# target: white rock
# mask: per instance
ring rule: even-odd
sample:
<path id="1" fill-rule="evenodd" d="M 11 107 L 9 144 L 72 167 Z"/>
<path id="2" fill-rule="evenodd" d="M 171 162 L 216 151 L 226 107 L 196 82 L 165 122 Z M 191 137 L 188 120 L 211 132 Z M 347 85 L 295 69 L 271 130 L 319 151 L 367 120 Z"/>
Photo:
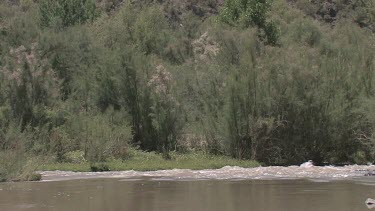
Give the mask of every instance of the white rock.
<path id="1" fill-rule="evenodd" d="M 312 160 L 310 160 L 300 165 L 300 167 L 307 168 L 313 167 L 314 165 Z"/>

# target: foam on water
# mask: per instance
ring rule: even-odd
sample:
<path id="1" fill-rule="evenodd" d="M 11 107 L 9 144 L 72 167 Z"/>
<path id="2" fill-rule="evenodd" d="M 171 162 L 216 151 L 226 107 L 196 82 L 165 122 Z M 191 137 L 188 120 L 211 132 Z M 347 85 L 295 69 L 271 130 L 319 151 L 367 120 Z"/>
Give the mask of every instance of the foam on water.
<path id="1" fill-rule="evenodd" d="M 229 180 L 244 180 L 253 179 L 257 180 L 278 179 L 307 179 L 319 181 L 344 180 L 345 179 L 364 178 L 366 174 L 375 172 L 375 166 L 353 165 L 341 167 L 326 166 L 322 167 L 316 166 L 312 166 L 308 168 L 298 166 L 280 167 L 281 166 L 265 167 L 249 168 L 233 167 L 227 166 L 220 169 L 197 170 L 181 169 L 165 170 L 144 172 L 136 171 L 124 171 L 102 172 L 81 172 L 59 171 L 45 171 L 39 172 L 42 176 L 42 181 L 55 181 L 81 179 L 100 178 L 120 178 L 125 179 L 138 178 L 164 180 L 202 180 L 206 179 Z"/>

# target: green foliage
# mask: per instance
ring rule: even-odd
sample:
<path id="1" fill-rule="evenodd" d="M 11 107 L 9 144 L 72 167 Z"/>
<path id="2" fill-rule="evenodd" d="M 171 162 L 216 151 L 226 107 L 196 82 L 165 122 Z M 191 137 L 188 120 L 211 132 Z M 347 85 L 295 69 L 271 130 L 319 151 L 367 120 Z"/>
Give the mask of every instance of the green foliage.
<path id="1" fill-rule="evenodd" d="M 373 31 L 374 33 L 375 31 L 375 3 L 372 1 L 365 1 L 355 0 L 352 6 L 355 10 L 354 16 L 354 20 L 362 27 L 367 27 Z"/>
<path id="2" fill-rule="evenodd" d="M 59 134 L 63 133 L 67 133 L 67 137 L 59 140 L 63 143 L 58 143 L 59 139 L 55 139 L 60 147 L 60 149 L 56 150 L 56 153 L 61 153 L 61 156 L 66 153 L 79 149 L 83 150 L 83 159 L 92 162 L 100 162 L 112 157 L 122 159 L 127 156 L 127 150 L 131 135 L 130 127 L 127 125 L 126 118 L 120 113 L 109 109 L 104 115 L 95 115 L 91 113 L 82 112 L 77 115 L 68 116 L 66 122 L 63 127 L 59 130 Z M 61 157 L 60 161 L 64 161 L 63 157 Z"/>
<path id="3" fill-rule="evenodd" d="M 212 137 L 220 142 L 226 152 L 237 158 L 250 158 L 271 164 L 299 163 L 312 158 L 316 163 L 327 162 L 357 162 L 372 159 L 371 126 L 365 118 L 369 113 L 355 109 L 363 107 L 362 97 L 372 95 L 373 73 L 373 51 L 364 46 L 371 46 L 372 40 L 361 36 L 369 36 L 367 32 L 359 30 L 353 25 L 348 26 L 340 25 L 329 34 L 323 31 L 321 27 L 308 20 L 301 20 L 300 13 L 296 12 L 286 19 L 279 18 L 281 23 L 290 22 L 284 28 L 282 36 L 283 44 L 290 47 L 275 48 L 262 46 L 257 40 L 257 35 L 247 31 L 228 32 L 220 27 L 215 35 L 221 49 L 218 55 L 216 71 L 209 73 L 211 77 L 204 77 L 203 72 L 210 70 L 207 66 L 200 64 L 194 68 L 198 69 L 198 86 L 197 93 L 203 93 L 201 99 L 207 99 L 207 110 L 201 111 L 208 124 L 204 122 L 206 137 Z M 225 95 L 225 100 L 213 100 L 221 98 Z M 358 50 L 353 46 L 362 46 Z M 276 9 L 283 10 L 282 5 Z M 350 64 L 343 62 L 351 60 Z M 208 96 L 213 95 L 213 99 Z"/>
<path id="4" fill-rule="evenodd" d="M 85 82 L 90 77 L 92 81 L 96 75 L 92 73 L 98 68 L 97 63 L 102 52 L 101 49 L 96 47 L 86 28 L 78 27 L 71 27 L 62 32 L 46 31 L 40 36 L 38 41 L 41 54 L 49 63 L 57 78 L 60 82 L 61 99 L 66 101 L 69 97 L 72 98 L 77 97 L 84 98 L 91 94 L 95 84 Z M 85 103 L 90 103 L 86 101 Z"/>
<path id="5" fill-rule="evenodd" d="M 257 167 L 261 165 L 255 161 L 233 159 L 227 156 L 213 155 L 200 152 L 182 154 L 174 152 L 170 152 L 171 160 L 164 160 L 163 155 L 153 152 L 145 152 L 132 148 L 129 151 L 131 156 L 125 160 L 110 160 L 106 162 L 93 164 L 83 163 L 79 164 L 75 163 L 57 163 L 49 162 L 40 166 L 38 170 L 48 171 L 59 170 L 83 172 L 87 172 L 92 171 L 90 166 L 95 166 L 99 171 L 99 165 L 104 168 L 108 168 L 112 171 L 123 171 L 127 170 L 142 171 L 149 171 L 173 169 L 177 168 L 182 169 L 192 169 L 196 170 L 209 169 L 218 169 L 227 166 L 237 166 L 246 168 Z"/>
<path id="6" fill-rule="evenodd" d="M 64 156 L 63 161 L 69 163 L 85 163 L 86 161 L 86 159 L 84 157 L 84 152 L 80 150 L 75 150 L 77 151 L 72 151 L 68 152 L 63 155 Z"/>
<path id="7" fill-rule="evenodd" d="M 98 164 L 106 163 L 111 170 L 132 168 L 146 170 L 170 168 L 174 165 L 187 168 L 220 167 L 222 162 L 217 163 L 208 158 L 213 154 L 224 163 L 234 165 L 239 163 L 221 156 L 228 155 L 238 159 L 254 159 L 266 164 L 296 164 L 312 159 L 317 163 L 363 163 L 375 160 L 374 121 L 375 41 L 372 31 L 374 5 L 368 1 L 337 1 L 334 17 L 324 18 L 331 5 L 316 1 L 298 0 L 293 2 L 256 0 L 242 0 L 226 1 L 220 13 L 216 1 L 122 1 L 97 1 L 97 6 L 107 12 L 98 17 L 95 2 L 82 0 L 34 1 L 26 0 L 11 6 L 6 3 L 0 2 L 0 155 L 6 157 L 4 167 L 0 171 L 1 178 L 35 178 L 30 173 L 21 176 L 20 171 L 31 172 L 35 168 L 28 164 L 26 157 L 41 156 L 46 157 L 57 166 L 90 170 L 90 166 L 105 170 Z M 176 153 L 202 151 L 208 154 L 194 156 L 190 159 Z M 9 164 L 21 154 L 26 154 L 14 164 Z M 252 166 L 246 161 L 238 161 L 241 166 Z M 151 161 L 155 162 L 150 166 L 144 162 Z M 132 147 L 149 152 L 135 151 Z M 210 165 L 198 164 L 203 160 Z M 189 164 L 178 164 L 182 160 Z"/>
<path id="8" fill-rule="evenodd" d="M 153 53 L 161 55 L 168 41 L 168 26 L 166 20 L 158 7 L 152 8 L 142 11 L 134 24 L 134 33 L 133 37 L 135 40 L 138 48 L 143 52 L 147 54 Z"/>
<path id="9" fill-rule="evenodd" d="M 40 31 L 38 21 L 38 16 L 37 11 L 33 5 L 28 11 L 23 11 L 19 8 L 15 7 L 11 7 L 4 5 L 0 5 L 0 35 L 1 39 L 0 44 L 2 45 L 1 54 L 7 53 L 10 47 L 16 48 L 22 45 L 24 46 L 28 46 L 35 41 L 35 40 L 39 35 Z"/>
<path id="10" fill-rule="evenodd" d="M 5 63 L 1 70 L 3 80 L 7 81 L 5 89 L 6 89 L 8 94 L 9 104 L 13 118 L 24 127 L 28 124 L 35 126 L 41 123 L 44 119 L 46 115 L 44 108 L 46 106 L 51 106 L 53 101 L 58 97 L 58 88 L 59 84 L 53 73 L 49 67 L 49 64 L 44 60 L 39 58 L 36 44 L 34 44 L 28 49 L 23 46 L 13 49 L 12 47 L 7 57 L 5 57 Z"/>
<path id="11" fill-rule="evenodd" d="M 37 181 L 41 179 L 41 174 L 34 173 L 38 166 L 39 161 L 36 159 L 28 159 L 26 155 L 20 150 L 10 150 L 5 152 L 1 151 L 0 154 L 0 182 L 11 181 Z"/>
<path id="12" fill-rule="evenodd" d="M 149 64 L 144 56 L 136 51 L 131 51 L 121 55 L 120 66 L 119 70 L 120 82 L 119 88 L 121 99 L 121 105 L 128 110 L 131 116 L 133 137 L 133 142 L 139 144 L 143 150 L 157 150 L 157 144 L 155 136 L 155 130 L 152 124 L 151 109 L 152 101 L 149 88 L 146 84 L 148 79 L 147 77 L 149 69 Z"/>
<path id="13" fill-rule="evenodd" d="M 41 21 L 41 25 L 44 27 L 49 27 L 53 26 L 62 27 L 66 27 L 78 24 L 82 24 L 88 21 L 92 21 L 97 15 L 96 6 L 94 0 L 41 0 L 39 3 L 39 9 Z"/>
<path id="14" fill-rule="evenodd" d="M 264 28 L 265 33 L 267 38 L 267 42 L 272 45 L 276 45 L 279 44 L 279 40 L 280 34 L 279 29 L 276 23 L 271 21 L 272 22 L 267 22 Z"/>
<path id="15" fill-rule="evenodd" d="M 178 136 L 180 135 L 181 125 L 179 115 L 178 103 L 173 95 L 173 89 L 172 78 L 171 74 L 167 71 L 165 67 L 160 64 L 156 69 L 156 73 L 152 77 L 148 84 L 152 87 L 153 93 L 153 99 L 152 112 L 150 115 L 152 118 L 153 128 L 154 126 L 157 136 L 157 144 L 159 148 L 159 151 L 163 152 L 165 158 L 170 159 L 169 151 L 176 145 Z"/>
<path id="16" fill-rule="evenodd" d="M 239 23 L 247 27 L 251 26 L 252 24 L 262 26 L 266 25 L 265 24 L 266 19 L 265 14 L 269 11 L 270 3 L 266 1 L 256 1 L 238 0 L 233 1 L 226 1 L 223 10 L 222 8 L 221 16 L 222 20 L 226 22 L 234 25 Z"/>
<path id="17" fill-rule="evenodd" d="M 252 26 L 256 26 L 263 30 L 264 30 L 268 43 L 274 45 L 278 43 L 279 35 L 278 29 L 276 24 L 267 20 L 267 14 L 271 8 L 271 1 L 267 0 L 226 0 L 223 8 L 220 14 L 220 20 L 231 25 L 239 25 L 246 28 Z"/>
<path id="18" fill-rule="evenodd" d="M 101 172 L 110 171 L 110 170 L 107 164 L 103 163 L 94 163 L 96 164 L 91 164 L 90 167 L 91 171 L 94 172 Z"/>

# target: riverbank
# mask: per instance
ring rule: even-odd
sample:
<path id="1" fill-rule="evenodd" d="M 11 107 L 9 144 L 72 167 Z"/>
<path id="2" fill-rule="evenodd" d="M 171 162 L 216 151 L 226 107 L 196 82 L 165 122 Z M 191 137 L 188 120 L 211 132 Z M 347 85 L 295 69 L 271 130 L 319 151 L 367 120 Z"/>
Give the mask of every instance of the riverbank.
<path id="1" fill-rule="evenodd" d="M 202 170 L 203 169 L 218 169 L 227 166 L 237 166 L 247 168 L 257 167 L 261 165 L 258 162 L 254 161 L 233 159 L 227 156 L 223 156 L 206 154 L 201 152 L 181 154 L 172 152 L 170 160 L 165 160 L 160 153 L 149 152 L 145 152 L 133 150 L 130 157 L 124 160 L 110 159 L 105 162 L 97 163 L 91 163 L 86 161 L 73 163 L 73 162 L 58 163 L 54 162 L 46 163 L 38 166 L 38 171 L 57 171 L 55 170 L 64 171 L 84 172 L 107 171 L 125 171 L 129 170 L 140 171 L 154 171 L 159 170 L 182 169 Z"/>
<path id="2" fill-rule="evenodd" d="M 49 171 L 91 172 L 112 171 L 127 171 L 131 170 L 144 172 L 161 170 L 182 169 L 200 170 L 207 169 L 219 169 L 225 166 L 237 166 L 247 168 L 257 167 L 261 165 L 255 161 L 234 159 L 227 156 L 213 155 L 200 152 L 178 153 L 174 152 L 170 153 L 172 159 L 166 160 L 160 153 L 150 152 L 145 152 L 130 148 L 127 156 L 124 160 L 107 158 L 104 162 L 90 162 L 83 158 L 83 152 L 79 151 L 68 153 L 64 158 L 63 162 L 56 162 L 56 159 L 52 157 L 34 157 L 18 153 L 6 153 L 0 154 L 0 182 L 13 181 L 34 181 L 41 180 L 41 175 L 34 172 Z"/>

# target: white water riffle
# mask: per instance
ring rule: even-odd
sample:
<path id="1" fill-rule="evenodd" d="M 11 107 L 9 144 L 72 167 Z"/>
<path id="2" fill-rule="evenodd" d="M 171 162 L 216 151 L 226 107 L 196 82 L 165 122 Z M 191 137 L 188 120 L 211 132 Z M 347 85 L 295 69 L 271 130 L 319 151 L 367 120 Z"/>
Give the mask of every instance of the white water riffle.
<path id="1" fill-rule="evenodd" d="M 375 173 L 375 166 L 355 165 L 349 165 L 343 167 L 323 166 L 325 167 L 315 166 L 307 166 L 309 167 L 297 166 L 281 167 L 277 166 L 271 167 L 263 167 L 249 168 L 233 167 L 227 166 L 220 169 L 212 170 L 196 170 L 180 169 L 166 170 L 142 172 L 138 171 L 122 171 L 100 172 L 81 172 L 59 171 L 43 171 L 39 172 L 42 176 L 42 181 L 54 181 L 79 179 L 102 178 L 122 178 L 132 180 L 142 179 L 165 180 L 203 180 L 207 179 L 228 180 L 251 180 L 256 179 L 260 180 L 265 179 L 308 179 L 337 180 L 361 178 L 365 178 L 366 175 Z M 375 178 L 373 176 L 367 176 Z"/>

